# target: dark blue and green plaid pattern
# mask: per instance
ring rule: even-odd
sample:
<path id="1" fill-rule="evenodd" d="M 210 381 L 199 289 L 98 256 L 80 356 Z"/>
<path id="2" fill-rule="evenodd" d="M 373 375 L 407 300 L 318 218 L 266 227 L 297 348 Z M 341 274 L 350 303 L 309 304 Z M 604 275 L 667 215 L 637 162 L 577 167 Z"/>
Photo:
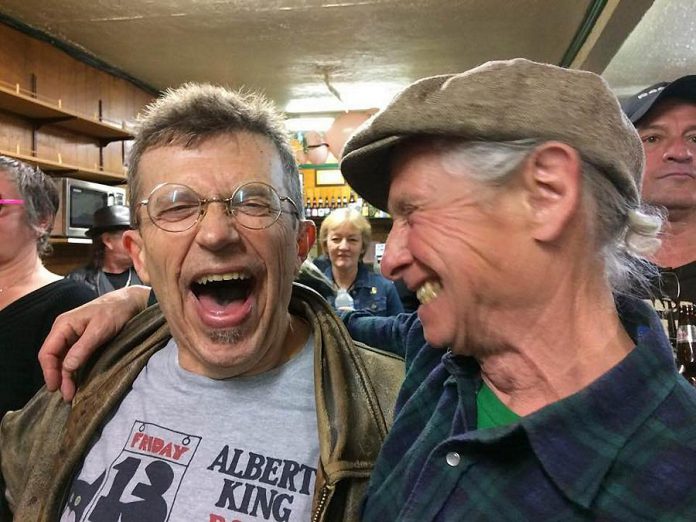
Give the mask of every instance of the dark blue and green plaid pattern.
<path id="1" fill-rule="evenodd" d="M 422 328 L 416 318 L 377 325 L 382 336 L 406 343 L 407 376 L 397 404 L 397 416 L 374 470 L 363 514 L 366 522 L 407 521 L 411 522 L 478 520 L 505 521 L 643 520 L 696 521 L 696 391 L 679 376 L 673 364 L 672 352 L 656 315 L 646 304 L 636 300 L 622 299 L 618 304 L 624 325 L 638 345 L 622 362 L 585 389 L 504 427 L 476 431 L 475 393 L 481 384 L 478 364 L 474 360 L 442 352 L 417 341 L 422 338 Z"/>

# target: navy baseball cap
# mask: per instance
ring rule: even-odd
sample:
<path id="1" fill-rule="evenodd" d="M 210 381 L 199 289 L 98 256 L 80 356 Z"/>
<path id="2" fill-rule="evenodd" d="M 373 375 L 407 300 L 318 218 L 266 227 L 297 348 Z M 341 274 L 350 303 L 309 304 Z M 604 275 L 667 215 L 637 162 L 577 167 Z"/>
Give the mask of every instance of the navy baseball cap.
<path id="1" fill-rule="evenodd" d="M 625 100 L 622 104 L 622 108 L 632 123 L 637 124 L 640 119 L 659 101 L 669 98 L 676 98 L 694 102 L 696 105 L 696 75 L 687 75 L 670 82 L 661 82 L 651 86 L 641 91 L 635 95 Z"/>

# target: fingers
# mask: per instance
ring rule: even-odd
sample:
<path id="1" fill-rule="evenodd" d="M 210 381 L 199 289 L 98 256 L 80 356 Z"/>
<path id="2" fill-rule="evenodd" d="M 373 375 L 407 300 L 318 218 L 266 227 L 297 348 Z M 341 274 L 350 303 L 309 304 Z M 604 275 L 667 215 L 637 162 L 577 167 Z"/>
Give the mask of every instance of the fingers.
<path id="1" fill-rule="evenodd" d="M 48 366 L 43 375 L 52 377 L 53 390 L 47 381 L 47 388 L 52 391 L 59 388 L 64 400 L 71 401 L 76 391 L 76 383 L 74 377 L 74 372 L 84 366 L 94 352 L 116 335 L 124 322 L 113 321 L 110 315 L 102 312 L 98 314 L 99 308 L 90 308 L 86 317 L 74 315 L 64 318 L 63 321 L 74 321 L 67 326 L 76 334 L 60 347 L 56 344 L 47 346 L 45 355 Z M 56 352 L 59 348 L 64 353 L 64 358 Z"/>
<path id="2" fill-rule="evenodd" d="M 38 359 L 42 369 L 44 380 L 49 391 L 55 391 L 60 387 L 62 378 L 61 372 L 62 368 L 63 358 L 69 347 L 79 339 L 80 332 L 75 330 L 74 326 L 70 321 L 70 319 L 62 314 L 55 321 L 38 354 Z"/>
<path id="3" fill-rule="evenodd" d="M 128 320 L 146 307 L 150 288 L 142 286 L 124 288 L 111 292 L 97 299 L 58 316 L 38 355 L 47 389 L 53 391 L 60 389 L 65 400 L 71 400 L 75 393 L 75 384 L 73 374 L 76 370 L 84 365 L 97 348 L 114 337 Z"/>
<path id="4" fill-rule="evenodd" d="M 76 387 L 74 379 L 72 373 L 64 370 L 62 372 L 62 377 L 60 385 L 60 392 L 65 402 L 70 402 L 74 398 L 76 391 Z"/>
<path id="5" fill-rule="evenodd" d="M 89 358 L 96 350 L 100 346 L 104 344 L 116 335 L 121 326 L 119 323 L 116 329 L 113 324 L 109 322 L 108 316 L 102 314 L 101 318 L 96 316 L 89 321 L 86 325 L 80 336 L 70 347 L 62 361 L 63 377 L 66 373 L 70 374 L 85 365 Z"/>

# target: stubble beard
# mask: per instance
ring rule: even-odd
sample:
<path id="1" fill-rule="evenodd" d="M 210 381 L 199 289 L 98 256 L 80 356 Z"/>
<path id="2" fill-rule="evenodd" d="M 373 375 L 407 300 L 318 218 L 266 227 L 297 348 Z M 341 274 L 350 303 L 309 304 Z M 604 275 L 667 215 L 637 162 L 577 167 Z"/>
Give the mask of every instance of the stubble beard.
<path id="1" fill-rule="evenodd" d="M 214 344 L 224 344 L 233 345 L 238 343 L 242 340 L 244 332 L 242 328 L 236 327 L 238 328 L 216 329 L 206 332 L 208 337 Z"/>

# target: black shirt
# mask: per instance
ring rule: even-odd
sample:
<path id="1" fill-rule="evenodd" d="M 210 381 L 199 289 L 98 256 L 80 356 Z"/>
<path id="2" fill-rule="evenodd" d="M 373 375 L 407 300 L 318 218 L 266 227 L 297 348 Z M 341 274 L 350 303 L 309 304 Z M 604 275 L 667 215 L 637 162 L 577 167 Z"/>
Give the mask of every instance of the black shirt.
<path id="1" fill-rule="evenodd" d="M 674 268 L 660 268 L 660 282 L 656 292 L 656 297 L 667 297 L 674 301 L 677 301 L 677 292 L 679 301 L 684 302 L 696 303 L 696 261 Z"/>
<path id="2" fill-rule="evenodd" d="M 42 373 L 37 358 L 38 352 L 56 317 L 60 314 L 95 298 L 96 294 L 85 285 L 68 279 L 62 279 L 36 290 L 18 299 L 0 311 L 0 418 L 8 411 L 22 408 L 25 404 L 44 384 Z"/>

